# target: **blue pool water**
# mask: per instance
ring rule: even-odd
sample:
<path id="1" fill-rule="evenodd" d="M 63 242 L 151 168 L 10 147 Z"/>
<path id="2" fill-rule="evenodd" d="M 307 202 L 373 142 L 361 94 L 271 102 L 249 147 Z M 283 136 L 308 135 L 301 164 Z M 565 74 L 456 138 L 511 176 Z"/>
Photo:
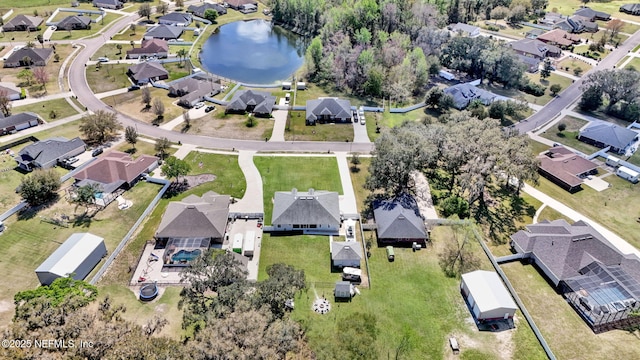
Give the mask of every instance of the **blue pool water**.
<path id="1" fill-rule="evenodd" d="M 184 261 L 189 262 L 193 260 L 199 256 L 202 252 L 200 249 L 190 250 L 192 251 L 184 250 L 180 250 L 173 255 L 171 257 L 172 261 L 177 262 L 179 262 Z"/>

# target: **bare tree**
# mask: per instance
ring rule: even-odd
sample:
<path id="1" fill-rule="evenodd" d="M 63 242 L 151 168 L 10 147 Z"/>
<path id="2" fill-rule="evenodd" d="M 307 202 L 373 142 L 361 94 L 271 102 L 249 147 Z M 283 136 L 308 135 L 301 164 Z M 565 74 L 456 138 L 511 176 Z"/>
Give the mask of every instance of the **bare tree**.
<path id="1" fill-rule="evenodd" d="M 156 13 L 160 13 L 163 15 L 165 15 L 168 10 L 168 4 L 164 3 L 165 2 L 160 2 L 156 7 Z"/>
<path id="2" fill-rule="evenodd" d="M 480 265 L 480 260 L 475 254 L 472 247 L 474 239 L 474 235 L 469 226 L 453 226 L 451 238 L 446 240 L 444 249 L 439 255 L 439 264 L 447 276 L 452 277 L 477 269 Z"/>
<path id="3" fill-rule="evenodd" d="M 11 115 L 11 110 L 12 104 L 10 99 L 9 99 L 7 90 L 3 89 L 1 90 L 0 91 L 0 112 L 6 117 Z"/>
<path id="4" fill-rule="evenodd" d="M 47 91 L 46 86 L 46 84 L 49 80 L 49 76 L 50 76 L 46 68 L 44 67 L 36 67 L 33 71 L 34 76 L 37 82 L 42 85 L 43 88 L 46 94 Z"/>
<path id="5" fill-rule="evenodd" d="M 153 106 L 152 104 L 153 111 L 156 115 L 158 119 L 162 119 L 164 115 L 165 110 L 165 106 L 161 99 L 156 97 L 153 101 Z"/>
<path id="6" fill-rule="evenodd" d="M 142 90 L 142 98 L 141 102 L 145 104 L 145 108 L 147 109 L 151 107 L 151 103 L 152 99 L 150 91 L 148 87 L 144 87 Z"/>
<path id="7" fill-rule="evenodd" d="M 184 112 L 183 110 L 183 117 L 184 123 L 186 128 L 189 128 L 191 126 L 190 121 L 191 121 L 189 111 L 185 110 Z"/>
<path id="8" fill-rule="evenodd" d="M 175 0 L 175 7 L 178 8 L 182 8 L 184 5 L 184 1 L 182 0 Z"/>
<path id="9" fill-rule="evenodd" d="M 616 37 L 625 25 L 625 24 L 622 20 L 618 19 L 613 19 L 608 22 L 606 26 L 607 32 L 609 32 L 610 40 L 613 40 L 614 37 Z"/>

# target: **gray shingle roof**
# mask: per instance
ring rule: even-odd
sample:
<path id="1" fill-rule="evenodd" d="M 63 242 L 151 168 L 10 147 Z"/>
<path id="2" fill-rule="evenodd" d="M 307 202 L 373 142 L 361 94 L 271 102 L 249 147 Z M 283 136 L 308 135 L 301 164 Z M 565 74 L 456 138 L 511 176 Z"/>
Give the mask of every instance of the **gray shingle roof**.
<path id="1" fill-rule="evenodd" d="M 464 83 L 451 86 L 444 90 L 444 93 L 453 97 L 454 105 L 457 109 L 463 109 L 467 107 L 471 101 L 478 99 L 484 104 L 487 105 L 495 99 L 495 95 L 468 83 Z"/>
<path id="2" fill-rule="evenodd" d="M 34 48 L 24 47 L 12 53 L 5 61 L 7 63 L 12 63 L 21 61 L 25 57 L 29 57 L 33 62 L 46 61 L 50 57 L 54 50 L 50 48 Z"/>
<path id="3" fill-rule="evenodd" d="M 612 146 L 619 149 L 625 149 L 638 135 L 638 133 L 623 127 L 617 125 L 604 122 L 592 122 L 587 128 L 580 132 L 580 137 L 585 137 L 604 144 Z"/>
<path id="4" fill-rule="evenodd" d="M 465 32 L 471 34 L 476 31 L 479 31 L 479 28 L 475 26 L 464 23 L 457 23 L 451 27 L 452 31 L 460 31 Z"/>
<path id="5" fill-rule="evenodd" d="M 192 15 L 187 13 L 176 12 L 172 12 L 162 16 L 158 18 L 158 20 L 162 20 L 175 22 L 182 23 L 190 23 L 192 20 Z"/>
<path id="6" fill-rule="evenodd" d="M 77 149 L 83 149 L 87 146 L 79 137 L 69 140 L 63 137 L 56 137 L 36 142 L 27 146 L 18 152 L 16 160 L 20 163 L 27 163 L 36 162 L 39 164 L 46 164 L 53 161 L 62 160 L 61 158 L 67 154 Z"/>
<path id="7" fill-rule="evenodd" d="M 557 54 L 561 53 L 561 50 L 555 46 L 547 44 L 541 41 L 534 39 L 525 39 L 527 38 L 515 41 L 508 43 L 508 46 L 512 48 L 513 50 L 524 53 L 529 54 L 536 57 L 542 58 L 547 57 L 549 53 L 553 54 Z"/>
<path id="8" fill-rule="evenodd" d="M 266 92 L 249 90 L 242 90 L 240 91 L 236 91 L 233 96 L 226 109 L 229 111 L 246 111 L 248 106 L 255 106 L 252 112 L 263 114 L 271 113 L 275 104 L 275 97 Z"/>
<path id="9" fill-rule="evenodd" d="M 19 14 L 7 22 L 4 27 L 9 28 L 13 28 L 17 26 L 21 26 L 36 27 L 40 25 L 43 21 L 43 18 L 34 16 Z"/>
<path id="10" fill-rule="evenodd" d="M 338 227 L 340 222 L 339 197 L 337 192 L 309 190 L 309 192 L 298 192 L 295 188 L 290 192 L 276 192 L 274 198 L 272 221 L 272 225 L 307 224 L 326 224 Z"/>
<path id="11" fill-rule="evenodd" d="M 427 234 L 422 217 L 420 216 L 418 207 L 414 198 L 407 194 L 405 194 L 393 199 L 383 200 L 376 200 L 373 204 L 375 221 L 377 226 L 377 230 L 378 238 L 383 239 L 427 239 Z"/>
<path id="12" fill-rule="evenodd" d="M 339 242 L 333 241 L 331 244 L 331 248 L 332 260 L 355 260 L 360 261 L 363 257 L 363 252 L 361 247 L 359 243 L 354 241 L 344 242 Z"/>
<path id="13" fill-rule="evenodd" d="M 313 100 L 307 100 L 306 105 L 306 119 L 314 121 L 320 116 L 329 116 L 342 119 L 346 119 L 351 118 L 351 105 L 349 100 L 330 97 L 326 98 L 321 98 Z"/>
<path id="14" fill-rule="evenodd" d="M 175 39 L 179 38 L 185 28 L 171 25 L 160 24 L 160 25 L 151 28 L 145 33 L 144 37 L 150 37 L 168 39 Z"/>
<path id="15" fill-rule="evenodd" d="M 219 15 L 223 15 L 227 13 L 227 9 L 223 6 L 219 4 L 205 3 L 201 5 L 191 5 L 188 7 L 188 11 L 193 13 L 195 15 L 203 18 L 205 10 L 210 9 L 215 10 Z"/>
<path id="16" fill-rule="evenodd" d="M 185 198 L 181 201 L 170 202 L 162 217 L 156 236 L 158 238 L 221 238 L 225 235 L 229 209 L 230 195 L 220 195 L 210 191 L 201 196 L 191 195 Z"/>
<path id="17" fill-rule="evenodd" d="M 0 128 L 7 128 L 12 126 L 16 126 L 30 121 L 39 119 L 35 113 L 29 112 L 25 112 L 16 114 L 0 119 Z"/>
<path id="18" fill-rule="evenodd" d="M 72 15 L 66 17 L 59 22 L 56 26 L 60 29 L 73 29 L 74 26 L 81 25 L 87 28 L 91 22 L 91 18 L 84 16 Z"/>
<path id="19" fill-rule="evenodd" d="M 148 79 L 168 75 L 168 71 L 165 69 L 161 63 L 154 61 L 149 61 L 141 63 L 129 67 L 129 71 L 132 73 L 132 77 L 137 81 L 144 79 Z"/>

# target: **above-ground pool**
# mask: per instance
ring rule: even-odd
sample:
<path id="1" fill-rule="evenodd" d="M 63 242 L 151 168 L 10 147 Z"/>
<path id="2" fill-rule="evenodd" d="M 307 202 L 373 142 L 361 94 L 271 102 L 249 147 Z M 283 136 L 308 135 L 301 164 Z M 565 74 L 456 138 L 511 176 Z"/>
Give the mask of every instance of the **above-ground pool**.
<path id="1" fill-rule="evenodd" d="M 171 256 L 171 260 L 175 263 L 179 263 L 190 262 L 199 256 L 203 252 L 199 249 L 194 249 L 196 250 L 180 250 Z"/>

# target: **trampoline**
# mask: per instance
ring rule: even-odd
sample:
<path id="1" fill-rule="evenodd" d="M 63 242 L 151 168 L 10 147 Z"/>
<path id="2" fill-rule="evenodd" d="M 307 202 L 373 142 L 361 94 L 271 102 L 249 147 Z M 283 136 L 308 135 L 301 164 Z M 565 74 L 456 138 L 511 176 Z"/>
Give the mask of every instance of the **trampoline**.
<path id="1" fill-rule="evenodd" d="M 155 282 L 143 285 L 140 290 L 140 300 L 145 301 L 150 301 L 154 299 L 158 294 L 158 288 Z"/>

